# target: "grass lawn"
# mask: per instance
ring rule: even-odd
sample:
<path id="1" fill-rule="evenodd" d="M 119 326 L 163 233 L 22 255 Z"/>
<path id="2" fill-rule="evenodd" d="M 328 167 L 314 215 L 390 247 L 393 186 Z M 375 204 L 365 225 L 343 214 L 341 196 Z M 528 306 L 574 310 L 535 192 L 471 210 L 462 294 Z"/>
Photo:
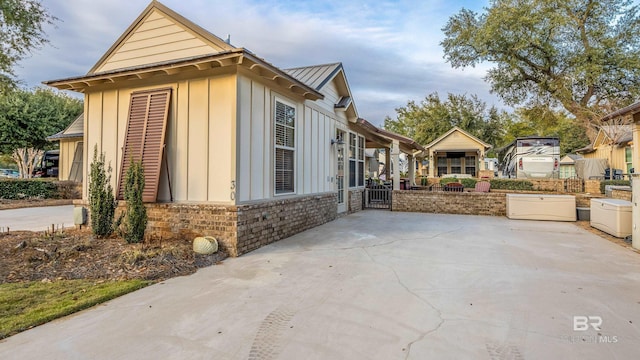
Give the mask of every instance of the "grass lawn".
<path id="1" fill-rule="evenodd" d="M 90 307 L 144 287 L 153 282 L 142 280 L 110 281 L 80 280 L 59 280 L 61 281 L 47 282 L 6 283 L 0 285 L 0 339 L 42 324 L 52 320 Z"/>

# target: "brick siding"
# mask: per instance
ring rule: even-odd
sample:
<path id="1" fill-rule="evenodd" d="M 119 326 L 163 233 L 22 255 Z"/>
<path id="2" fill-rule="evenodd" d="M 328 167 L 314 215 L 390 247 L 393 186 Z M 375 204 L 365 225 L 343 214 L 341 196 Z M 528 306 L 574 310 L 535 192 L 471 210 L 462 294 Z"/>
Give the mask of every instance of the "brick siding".
<path id="1" fill-rule="evenodd" d="M 149 221 L 146 234 L 152 236 L 159 236 L 164 238 L 183 237 L 189 240 L 196 236 L 213 236 L 218 240 L 220 247 L 230 255 L 235 257 L 271 243 L 333 220 L 337 218 L 337 194 L 332 192 L 323 194 L 268 201 L 252 204 L 232 206 L 209 204 L 161 203 L 145 204 Z M 121 213 L 125 207 L 125 202 L 120 202 L 116 214 Z"/>
<path id="2" fill-rule="evenodd" d="M 350 190 L 349 192 L 348 213 L 352 213 L 357 212 L 363 210 L 363 195 L 364 189 L 357 189 L 355 190 Z"/>
<path id="3" fill-rule="evenodd" d="M 237 254 L 232 256 L 240 255 L 256 249 L 260 247 L 291 236 L 308 229 L 324 224 L 337 218 L 337 192 L 324 194 L 272 201 L 256 204 L 238 206 L 237 237 Z"/>

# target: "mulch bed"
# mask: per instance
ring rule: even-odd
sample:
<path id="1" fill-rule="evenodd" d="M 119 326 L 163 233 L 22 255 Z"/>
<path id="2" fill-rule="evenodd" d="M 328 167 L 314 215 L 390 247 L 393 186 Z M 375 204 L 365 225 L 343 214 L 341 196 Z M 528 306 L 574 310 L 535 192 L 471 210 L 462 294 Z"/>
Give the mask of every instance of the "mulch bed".
<path id="1" fill-rule="evenodd" d="M 191 239 L 148 239 L 139 244 L 127 244 L 124 240 L 115 237 L 104 239 L 96 239 L 89 230 L 67 229 L 56 233 L 20 231 L 0 234 L 0 283 L 30 281 L 50 281 L 64 279 L 97 279 L 108 280 L 131 279 L 161 280 L 193 273 L 199 268 L 219 263 L 228 256 L 222 250 L 212 255 L 200 255 L 193 252 Z"/>

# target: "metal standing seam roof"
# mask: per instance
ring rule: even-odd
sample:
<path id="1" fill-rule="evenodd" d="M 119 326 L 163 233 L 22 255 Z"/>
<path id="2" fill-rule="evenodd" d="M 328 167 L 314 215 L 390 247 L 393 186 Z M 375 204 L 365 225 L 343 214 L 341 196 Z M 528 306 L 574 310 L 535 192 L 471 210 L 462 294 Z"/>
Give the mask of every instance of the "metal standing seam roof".
<path id="1" fill-rule="evenodd" d="M 336 73 L 342 69 L 342 63 L 333 63 L 331 64 L 327 64 L 302 67 L 287 69 L 283 69 L 284 72 L 316 90 L 320 90 L 324 85 L 334 77 Z"/>
<path id="2" fill-rule="evenodd" d="M 81 113 L 67 128 L 51 136 L 47 137 L 47 140 L 51 141 L 58 140 L 63 138 L 67 138 L 84 137 L 84 113 Z"/>

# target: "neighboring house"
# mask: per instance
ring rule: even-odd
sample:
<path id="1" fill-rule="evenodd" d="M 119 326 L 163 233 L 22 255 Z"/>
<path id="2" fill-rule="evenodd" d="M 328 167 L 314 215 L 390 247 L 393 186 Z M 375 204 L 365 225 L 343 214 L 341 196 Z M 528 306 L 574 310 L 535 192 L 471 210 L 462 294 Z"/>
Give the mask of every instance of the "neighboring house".
<path id="1" fill-rule="evenodd" d="M 582 156 L 578 154 L 568 154 L 560 160 L 559 165 L 559 176 L 561 179 L 572 178 L 576 177 L 575 160 L 582 158 Z"/>
<path id="2" fill-rule="evenodd" d="M 400 171 L 392 173 L 392 169 L 401 169 L 405 168 L 409 171 L 407 175 L 411 180 L 411 184 L 414 184 L 416 167 L 409 164 L 414 164 L 421 157 L 426 149 L 412 139 L 381 128 L 376 127 L 364 119 L 360 118 L 356 120 L 356 125 L 359 130 L 366 134 L 367 148 L 375 148 L 380 149 L 378 157 L 379 166 L 378 177 L 387 181 L 392 181 L 394 190 L 400 190 Z"/>
<path id="3" fill-rule="evenodd" d="M 120 199 L 123 192 L 122 180 L 132 158 L 142 158 L 146 181 L 144 198 L 149 210 L 149 232 L 165 236 L 189 231 L 218 237 L 226 251 L 235 256 L 334 219 L 342 212 L 361 210 L 365 175 L 365 147 L 396 146 L 399 152 L 409 142 L 390 138 L 358 116 L 342 65 L 338 63 L 281 70 L 246 49 L 234 47 L 154 0 L 91 69 L 86 75 L 45 82 L 55 88 L 85 93 L 84 154 L 91 155 L 95 145 L 114 169 L 112 184 Z M 86 202 L 89 161 L 85 155 L 83 185 Z"/>
<path id="4" fill-rule="evenodd" d="M 612 121 L 620 121 L 621 118 L 630 118 L 632 137 L 632 143 L 636 144 L 640 143 L 640 101 L 605 116 L 599 121 L 603 122 Z M 637 201 L 633 201 L 632 214 L 632 246 L 637 249 L 640 249 L 640 211 L 638 211 L 638 206 Z M 640 147 L 636 146 L 631 146 L 630 157 L 631 163 L 634 168 L 640 163 Z M 640 178 L 637 171 L 632 177 L 632 189 L 633 193 L 632 198 L 637 199 L 640 194 L 637 192 L 640 191 Z M 627 163 L 626 154 L 626 149 L 625 152 L 625 163 Z"/>
<path id="5" fill-rule="evenodd" d="M 50 141 L 59 141 L 59 153 L 58 176 L 59 180 L 69 180 L 77 182 L 82 182 L 83 178 L 83 156 L 84 114 L 80 114 L 67 128 L 46 138 Z"/>
<path id="6" fill-rule="evenodd" d="M 577 153 L 588 159 L 590 158 L 607 159 L 610 168 L 617 169 L 621 169 L 624 173 L 628 173 L 633 166 L 632 155 L 632 147 L 633 133 L 631 124 L 626 125 L 605 125 L 601 126 L 592 144 L 580 149 L 576 150 Z"/>
<path id="7" fill-rule="evenodd" d="M 428 162 L 428 177 L 445 177 L 448 175 L 466 174 L 472 177 L 478 177 L 481 170 L 485 170 L 485 154 L 492 146 L 486 143 L 456 126 L 429 144 L 425 146 Z"/>
<path id="8" fill-rule="evenodd" d="M 365 149 L 365 178 L 378 178 L 380 173 L 380 163 L 379 159 L 380 155 L 380 151 L 377 149 Z"/>

